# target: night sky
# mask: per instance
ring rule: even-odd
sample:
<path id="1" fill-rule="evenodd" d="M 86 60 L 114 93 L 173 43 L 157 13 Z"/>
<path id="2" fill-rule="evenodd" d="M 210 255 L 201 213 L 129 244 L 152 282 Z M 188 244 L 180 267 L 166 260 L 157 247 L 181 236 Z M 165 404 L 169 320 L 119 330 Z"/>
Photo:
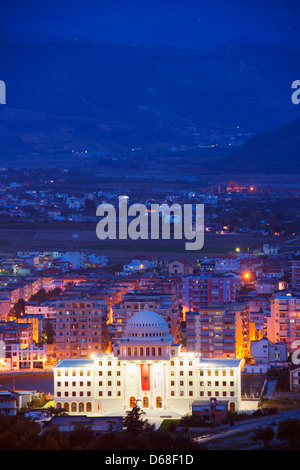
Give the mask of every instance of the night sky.
<path id="1" fill-rule="evenodd" d="M 223 42 L 234 41 L 280 44 L 298 48 L 300 43 L 300 3 L 296 0 L 214 0 L 210 1 L 172 0 L 87 0 L 83 1 L 73 0 L 26 0 L 11 0 L 1 4 L 0 29 L 6 33 L 14 34 L 27 33 L 61 36 L 78 35 L 97 39 L 146 44 L 163 44 L 201 48 L 213 47 Z"/>

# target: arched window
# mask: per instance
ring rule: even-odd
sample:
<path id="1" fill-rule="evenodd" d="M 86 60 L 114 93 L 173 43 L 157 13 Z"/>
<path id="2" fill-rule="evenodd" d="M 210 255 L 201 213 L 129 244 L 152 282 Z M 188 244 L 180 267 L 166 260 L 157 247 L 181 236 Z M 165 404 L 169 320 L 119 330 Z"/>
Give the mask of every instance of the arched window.
<path id="1" fill-rule="evenodd" d="M 156 408 L 162 408 L 162 399 L 159 395 L 156 399 Z"/>
<path id="2" fill-rule="evenodd" d="M 62 404 L 59 402 L 57 402 L 56 407 L 57 409 L 61 409 L 62 408 Z"/>
<path id="3" fill-rule="evenodd" d="M 72 402 L 71 407 L 71 412 L 76 412 L 77 410 L 77 406 L 75 402 Z"/>
<path id="4" fill-rule="evenodd" d="M 146 396 L 144 396 L 143 399 L 143 408 L 148 408 L 149 406 L 149 398 Z"/>
<path id="5" fill-rule="evenodd" d="M 148 347 L 146 347 L 146 356 L 150 356 L 150 348 Z"/>
<path id="6" fill-rule="evenodd" d="M 79 412 L 84 412 L 84 404 L 85 403 L 81 402 L 79 404 Z"/>
<path id="7" fill-rule="evenodd" d="M 152 356 L 155 356 L 156 354 L 155 347 L 152 347 Z"/>
<path id="8" fill-rule="evenodd" d="M 63 406 L 64 409 L 68 412 L 69 412 L 69 403 L 67 402 L 65 402 Z"/>
<path id="9" fill-rule="evenodd" d="M 128 351 L 128 356 L 131 356 L 132 354 L 132 348 L 130 347 L 128 347 L 127 353 Z"/>
<path id="10" fill-rule="evenodd" d="M 230 412 L 234 413 L 235 411 L 235 403 L 234 402 L 230 402 Z"/>
<path id="11" fill-rule="evenodd" d="M 132 396 L 131 398 L 130 396 L 130 408 L 133 408 L 136 404 L 136 398 Z"/>
<path id="12" fill-rule="evenodd" d="M 143 356 L 144 354 L 144 348 L 142 347 L 140 347 L 140 356 Z"/>
<path id="13" fill-rule="evenodd" d="M 92 406 L 91 402 L 88 402 L 86 405 L 86 410 L 87 412 L 91 412 L 92 410 Z"/>
<path id="14" fill-rule="evenodd" d="M 158 347 L 158 356 L 161 356 L 162 354 L 162 348 L 160 347 Z"/>
<path id="15" fill-rule="evenodd" d="M 134 347 L 134 356 L 137 356 L 138 354 L 138 348 L 136 347 Z"/>

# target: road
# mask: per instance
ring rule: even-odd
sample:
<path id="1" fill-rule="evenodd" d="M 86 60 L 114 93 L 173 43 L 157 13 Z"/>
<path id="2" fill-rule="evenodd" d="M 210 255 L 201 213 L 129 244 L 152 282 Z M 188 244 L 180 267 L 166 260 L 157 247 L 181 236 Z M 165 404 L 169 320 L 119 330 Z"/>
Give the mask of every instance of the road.
<path id="1" fill-rule="evenodd" d="M 270 424 L 278 426 L 279 422 L 291 418 L 295 418 L 300 419 L 300 408 L 298 409 L 283 411 L 275 415 L 271 415 L 267 417 L 263 417 L 255 419 L 248 420 L 237 424 L 214 434 L 196 437 L 194 440 L 201 444 L 207 442 L 228 437 L 238 433 L 243 432 L 251 431 L 261 426 L 263 427 Z"/>

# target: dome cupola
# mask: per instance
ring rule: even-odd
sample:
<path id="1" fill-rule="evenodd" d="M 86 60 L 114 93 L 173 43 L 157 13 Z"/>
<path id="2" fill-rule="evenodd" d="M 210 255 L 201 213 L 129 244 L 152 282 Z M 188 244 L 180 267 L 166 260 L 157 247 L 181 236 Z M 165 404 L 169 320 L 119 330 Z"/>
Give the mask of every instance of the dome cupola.
<path id="1" fill-rule="evenodd" d="M 155 312 L 147 309 L 147 305 L 145 309 L 135 314 L 128 320 L 125 328 L 124 335 L 126 338 L 135 339 L 152 340 L 170 341 L 172 338 L 170 334 L 168 325 L 162 316 Z"/>

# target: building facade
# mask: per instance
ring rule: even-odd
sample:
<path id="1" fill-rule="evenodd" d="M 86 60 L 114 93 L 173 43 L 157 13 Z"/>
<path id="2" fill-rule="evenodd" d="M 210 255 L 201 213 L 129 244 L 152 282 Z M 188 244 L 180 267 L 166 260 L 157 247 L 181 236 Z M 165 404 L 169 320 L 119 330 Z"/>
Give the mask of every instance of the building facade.
<path id="1" fill-rule="evenodd" d="M 209 400 L 213 397 L 228 403 L 228 409 L 234 411 L 239 410 L 241 398 L 241 372 L 239 359 L 201 359 L 199 353 L 181 351 L 181 345 L 174 342 L 166 322 L 159 314 L 145 309 L 130 318 L 127 322 L 124 334 L 110 353 L 97 354 L 93 357 L 76 359 L 62 359 L 53 367 L 54 377 L 54 400 L 56 408 L 65 408 L 70 414 L 95 415 L 103 416 L 115 412 L 124 413 L 137 403 L 144 411 L 158 409 L 165 410 L 169 409 L 184 413 L 191 412 L 193 401 L 201 399 Z"/>
<path id="2" fill-rule="evenodd" d="M 236 289 L 239 282 L 239 276 L 231 275 L 220 275 L 209 273 L 200 273 L 202 274 L 191 276 L 187 276 L 182 279 L 182 302 L 184 311 L 191 311 L 199 309 L 203 306 L 210 305 L 217 303 L 224 303 L 235 302 L 236 298 Z"/>
<path id="3" fill-rule="evenodd" d="M 221 306 L 206 306 L 196 311 L 186 313 L 186 343 L 187 351 L 197 351 L 205 358 L 215 358 L 230 357 L 234 358 L 236 354 L 236 334 L 235 315 L 231 313 L 227 313 L 225 309 Z"/>
<path id="4" fill-rule="evenodd" d="M 200 352 L 202 357 L 219 358 L 241 358 L 243 361 L 251 355 L 250 346 L 251 339 L 255 339 L 255 325 L 250 322 L 250 315 L 248 303 L 229 303 L 207 306 L 202 307 L 186 314 L 186 345 L 188 351 L 196 351 Z"/>
<path id="5" fill-rule="evenodd" d="M 291 287 L 295 289 L 300 289 L 300 259 L 296 259 L 291 261 Z"/>
<path id="6" fill-rule="evenodd" d="M 104 300 L 84 299 L 73 299 L 60 301 L 54 306 L 56 312 L 55 319 L 55 346 L 53 352 L 56 359 L 76 357 L 89 357 L 91 353 L 103 352 L 108 347 L 106 330 L 107 326 L 107 317 L 108 311 L 107 306 Z"/>
<path id="7" fill-rule="evenodd" d="M 274 294 L 271 300 L 270 315 L 267 319 L 267 338 L 274 343 L 281 342 L 287 343 L 288 347 L 291 347 L 292 343 L 297 340 L 300 340 L 300 295 L 288 291 L 284 291 L 279 294 Z"/>

